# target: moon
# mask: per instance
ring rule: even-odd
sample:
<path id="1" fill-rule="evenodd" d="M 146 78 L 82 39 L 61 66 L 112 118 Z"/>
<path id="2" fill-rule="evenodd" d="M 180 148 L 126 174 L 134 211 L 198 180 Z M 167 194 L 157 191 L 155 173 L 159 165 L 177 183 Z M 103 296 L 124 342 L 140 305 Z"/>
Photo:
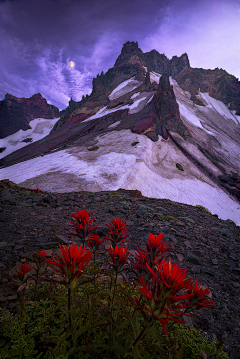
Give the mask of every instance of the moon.
<path id="1" fill-rule="evenodd" d="M 73 68 L 75 67 L 75 63 L 72 61 L 70 61 L 70 67 Z"/>

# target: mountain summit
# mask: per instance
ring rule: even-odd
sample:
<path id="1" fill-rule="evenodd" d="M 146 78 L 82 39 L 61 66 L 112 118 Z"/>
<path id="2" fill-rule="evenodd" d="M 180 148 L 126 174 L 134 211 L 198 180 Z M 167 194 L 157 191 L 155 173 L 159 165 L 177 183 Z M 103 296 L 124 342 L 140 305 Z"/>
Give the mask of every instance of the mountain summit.
<path id="1" fill-rule="evenodd" d="M 203 205 L 224 219 L 230 218 L 239 222 L 240 180 L 240 84 L 236 78 L 221 69 L 210 70 L 191 68 L 187 54 L 169 59 L 155 50 L 143 53 L 136 42 L 127 42 L 123 47 L 113 67 L 93 79 L 92 93 L 78 102 L 71 100 L 60 118 L 55 124 L 48 136 L 2 158 L 0 173 L 1 178 L 8 178 L 27 187 L 38 187 L 44 190 L 61 192 L 85 190 L 90 191 L 115 190 L 119 188 L 140 190 L 144 196 L 159 198 L 166 198 L 183 203 Z M 30 165 L 33 170 L 27 171 Z"/>

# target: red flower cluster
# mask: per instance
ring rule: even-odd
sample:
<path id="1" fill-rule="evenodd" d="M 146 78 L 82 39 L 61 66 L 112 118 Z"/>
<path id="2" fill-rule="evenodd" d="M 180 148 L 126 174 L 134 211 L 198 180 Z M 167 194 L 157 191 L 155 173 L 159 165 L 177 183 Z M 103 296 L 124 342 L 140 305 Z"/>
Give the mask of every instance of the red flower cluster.
<path id="1" fill-rule="evenodd" d="M 112 223 L 106 225 L 108 226 L 109 232 L 108 236 L 104 236 L 103 238 L 111 241 L 113 245 L 114 244 L 118 244 L 119 242 L 123 242 L 127 240 L 127 237 L 130 235 L 124 235 L 128 230 L 128 229 L 124 221 L 121 219 L 115 217 L 114 220 L 111 220 Z"/>
<path id="2" fill-rule="evenodd" d="M 145 249 L 138 248 L 135 252 L 136 262 L 132 264 L 132 268 L 137 271 L 140 284 L 139 289 L 144 300 L 142 304 L 138 298 L 130 298 L 132 304 L 135 309 L 141 311 L 147 320 L 151 320 L 156 319 L 160 321 L 165 335 L 167 335 L 166 324 L 169 320 L 182 323 L 186 322 L 177 318 L 183 315 L 182 309 L 185 309 L 184 315 L 193 316 L 185 311 L 198 309 L 204 307 L 209 308 L 213 307 L 213 301 L 209 299 L 210 290 L 204 288 L 191 278 L 186 277 L 186 269 L 182 270 L 177 264 L 172 265 L 171 261 L 166 261 L 163 257 L 164 253 L 169 249 L 168 242 L 163 242 L 164 234 L 159 234 L 155 236 L 150 232 Z M 113 268 L 116 273 L 115 285 L 116 285 L 117 275 L 126 263 L 129 253 L 126 248 L 122 248 L 119 244 L 127 240 L 128 235 L 124 234 L 129 230 L 122 219 L 116 218 L 108 225 L 108 234 L 100 240 L 99 235 L 95 234 L 90 235 L 90 232 L 97 228 L 97 225 L 92 228 L 91 224 L 95 219 L 89 220 L 90 212 L 83 210 L 71 215 L 75 221 L 70 223 L 76 233 L 66 233 L 73 235 L 78 236 L 92 251 L 86 251 L 86 249 L 73 244 L 69 247 L 59 245 L 62 256 L 57 256 L 55 261 L 53 258 L 45 260 L 55 270 L 63 276 L 64 280 L 60 282 L 69 288 L 74 288 L 85 267 L 90 261 L 93 252 L 95 262 L 95 253 L 105 238 L 111 242 L 110 247 L 107 248 L 110 255 L 110 261 L 105 260 Z M 17 275 L 20 279 L 24 278 L 25 274 L 31 271 L 33 267 L 27 263 L 21 264 Z M 34 256 L 39 269 L 46 255 L 45 251 L 40 251 Z M 113 294 L 112 304 L 113 306 L 114 296 Z"/>
<path id="3" fill-rule="evenodd" d="M 91 235 L 89 240 L 87 242 L 87 246 L 93 250 L 94 251 L 98 250 L 101 244 L 103 243 L 104 239 L 100 240 L 99 237 L 100 236 L 96 234 L 92 234 L 94 235 Z"/>
<path id="4" fill-rule="evenodd" d="M 40 194 L 41 190 L 38 188 L 36 189 L 30 189 L 31 192 L 39 192 Z"/>
<path id="5" fill-rule="evenodd" d="M 139 248 L 135 252 L 136 259 L 137 261 L 136 262 L 132 264 L 132 269 L 136 270 L 138 274 L 142 275 L 144 272 L 146 276 L 150 273 L 147 270 L 146 265 L 147 263 L 150 267 L 151 266 L 158 264 L 162 259 L 165 252 L 170 249 L 168 246 L 168 241 L 164 242 L 162 242 L 162 240 L 164 236 L 164 234 L 158 234 L 158 236 L 154 236 L 151 232 L 150 234 L 149 232 L 148 243 L 146 243 L 146 250 Z"/>
<path id="6" fill-rule="evenodd" d="M 39 252 L 38 253 L 34 253 L 34 255 L 33 256 L 36 263 L 39 268 L 44 261 L 46 254 L 45 250 L 39 250 Z"/>
<path id="7" fill-rule="evenodd" d="M 171 261 L 167 261 L 163 258 L 160 264 L 157 265 L 157 270 L 154 272 L 147 263 L 146 267 L 152 276 L 150 284 L 139 275 L 139 279 L 142 287 L 139 288 L 141 292 L 147 299 L 148 304 L 143 307 L 138 299 L 130 298 L 131 302 L 134 308 L 141 311 L 146 318 L 146 314 L 144 308 L 151 313 L 151 318 L 155 318 L 161 322 L 165 336 L 167 335 L 166 328 L 166 323 L 170 320 L 182 323 L 186 322 L 176 318 L 183 314 L 179 309 L 197 309 L 203 306 L 209 308 L 213 307 L 213 301 L 208 299 L 209 289 L 201 289 L 196 281 L 194 288 L 192 278 L 186 278 L 186 269 L 182 270 L 177 264 L 172 265 Z M 192 316 L 192 315 L 186 313 L 183 315 Z"/>
<path id="8" fill-rule="evenodd" d="M 125 264 L 127 259 L 129 255 L 129 252 L 127 252 L 127 248 L 123 249 L 122 247 L 117 245 L 114 248 L 111 244 L 109 249 L 109 247 L 107 248 L 110 254 L 112 261 L 112 263 L 106 260 L 106 262 L 112 266 L 117 273 L 121 267 Z"/>
<path id="9" fill-rule="evenodd" d="M 89 220 L 90 215 L 90 211 L 88 212 L 84 210 L 80 211 L 77 211 L 76 214 L 72 213 L 72 217 L 74 218 L 76 222 L 70 222 L 71 224 L 70 226 L 75 230 L 75 234 L 74 232 L 67 233 L 65 234 L 71 235 L 78 236 L 80 240 L 84 243 L 88 238 L 90 234 L 90 232 L 97 228 L 99 226 L 92 227 L 91 224 L 95 219 Z"/>
<path id="10" fill-rule="evenodd" d="M 25 275 L 31 271 L 34 267 L 26 262 L 24 264 L 22 263 L 19 264 L 19 271 L 16 270 L 17 274 L 13 275 L 16 276 L 21 280 L 23 280 Z"/>
<path id="11" fill-rule="evenodd" d="M 85 248 L 81 249 L 76 244 L 74 247 L 72 243 L 70 247 L 60 245 L 60 249 L 62 254 L 59 258 L 58 254 L 55 261 L 53 258 L 49 259 L 46 259 L 46 262 L 53 265 L 49 267 L 59 272 L 63 276 L 64 280 L 64 284 L 70 284 L 74 279 L 74 282 L 79 278 L 83 271 L 86 265 L 90 262 L 92 251 L 85 251 Z M 58 268 L 54 268 L 54 266 Z"/>

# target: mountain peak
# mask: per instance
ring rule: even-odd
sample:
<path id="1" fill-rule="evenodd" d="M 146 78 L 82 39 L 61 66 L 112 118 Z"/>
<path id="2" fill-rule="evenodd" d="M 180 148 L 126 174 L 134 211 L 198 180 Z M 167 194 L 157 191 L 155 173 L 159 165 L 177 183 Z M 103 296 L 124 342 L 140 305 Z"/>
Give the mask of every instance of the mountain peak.
<path id="1" fill-rule="evenodd" d="M 131 53 L 134 52 L 139 49 L 138 44 L 138 42 L 131 41 L 133 42 L 127 41 L 125 44 L 124 43 L 121 51 L 121 54 L 127 53 Z"/>
<path id="2" fill-rule="evenodd" d="M 132 64 L 141 64 L 142 66 L 146 66 L 145 60 L 144 59 L 144 55 L 142 51 L 138 46 L 138 42 L 131 42 L 129 41 L 125 43 L 122 48 L 121 53 L 118 57 L 116 61 L 114 66 L 119 66 L 125 63 Z"/>

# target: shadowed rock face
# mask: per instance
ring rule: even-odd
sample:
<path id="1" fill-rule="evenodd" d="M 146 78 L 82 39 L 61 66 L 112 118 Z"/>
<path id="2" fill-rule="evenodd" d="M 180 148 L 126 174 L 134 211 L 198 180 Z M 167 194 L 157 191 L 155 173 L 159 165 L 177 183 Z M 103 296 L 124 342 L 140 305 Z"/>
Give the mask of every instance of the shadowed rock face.
<path id="1" fill-rule="evenodd" d="M 186 136 L 191 136 L 189 131 L 185 126 L 182 121 L 180 117 L 179 109 L 173 89 L 173 88 L 170 84 L 167 74 L 164 74 L 160 79 L 156 94 L 154 96 L 149 108 L 148 112 L 146 113 L 138 119 L 132 131 L 139 134 L 145 134 L 154 141 L 157 141 L 159 134 L 165 139 L 169 138 L 168 137 L 168 130 L 178 132 L 185 140 Z"/>
<path id="2" fill-rule="evenodd" d="M 117 59 L 114 66 L 119 66 L 125 63 L 137 65 L 136 64 L 146 67 L 148 71 L 153 71 L 157 72 L 161 74 L 165 73 L 169 76 L 175 77 L 175 75 L 179 73 L 184 69 L 190 67 L 189 59 L 186 53 L 179 57 L 175 56 L 170 60 L 163 54 L 160 54 L 155 50 L 145 53 L 139 48 L 137 42 L 128 42 L 124 44 L 120 54 Z"/>
<path id="3" fill-rule="evenodd" d="M 29 123 L 32 120 L 36 118 L 42 118 L 51 119 L 55 118 L 59 116 L 59 110 L 56 106 L 48 104 L 45 98 L 43 98 L 41 94 L 36 94 L 29 98 L 18 98 L 7 93 L 3 101 L 0 101 L 0 138 L 3 138 L 16 132 L 21 129 L 26 130 L 30 128 Z"/>
<path id="4" fill-rule="evenodd" d="M 156 94 L 153 99 L 153 104 L 156 114 L 156 133 L 163 136 L 163 130 L 166 138 L 166 130 L 174 131 L 180 134 L 184 139 L 188 136 L 191 136 L 189 130 L 185 126 L 180 118 L 179 107 L 176 101 L 175 95 L 173 89 L 173 88 L 170 84 L 168 76 L 165 73 L 160 79 L 158 90 Z"/>
<path id="5" fill-rule="evenodd" d="M 124 81 L 129 79 L 135 76 L 135 80 L 144 81 L 145 71 L 143 67 L 139 63 L 134 64 L 128 63 L 121 63 L 121 65 L 111 68 L 104 74 L 99 75 L 95 78 L 93 78 L 93 89 L 91 94 L 90 99 L 98 97 L 103 97 L 107 99 L 109 94 L 111 93 L 114 88 Z"/>
<path id="6" fill-rule="evenodd" d="M 190 92 L 192 96 L 191 98 L 196 104 L 201 105 L 195 101 L 199 90 L 203 93 L 208 92 L 210 96 L 218 100 L 222 101 L 225 105 L 229 106 L 229 110 L 236 110 L 236 115 L 240 115 L 240 82 L 233 76 L 229 74 L 224 70 L 217 68 L 213 70 L 207 70 L 200 68 L 185 68 L 181 73 L 176 74 L 175 79 L 178 83 L 181 88 Z"/>

